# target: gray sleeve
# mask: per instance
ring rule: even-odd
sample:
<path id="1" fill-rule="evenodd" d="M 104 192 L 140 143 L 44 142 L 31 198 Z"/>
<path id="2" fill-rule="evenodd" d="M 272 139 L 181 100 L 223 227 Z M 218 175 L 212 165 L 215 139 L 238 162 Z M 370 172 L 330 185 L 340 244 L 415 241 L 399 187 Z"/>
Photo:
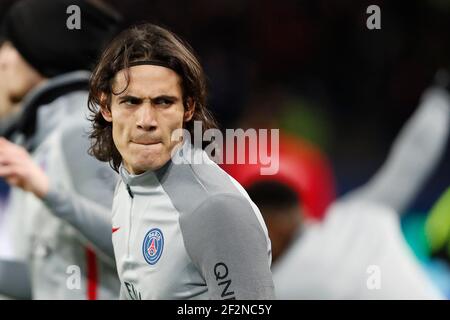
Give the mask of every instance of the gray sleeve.
<path id="1" fill-rule="evenodd" d="M 111 231 L 112 205 L 114 190 L 118 180 L 118 175 L 111 169 L 107 163 L 101 162 L 88 154 L 90 144 L 83 121 L 82 125 L 77 123 L 66 128 L 63 132 L 61 138 L 61 148 L 60 164 L 64 175 L 50 177 L 50 190 L 43 201 L 54 215 L 68 222 L 99 250 L 110 258 L 114 256 L 113 251 Z M 70 187 L 63 188 L 62 183 Z"/>
<path id="2" fill-rule="evenodd" d="M 207 284 L 210 299 L 274 299 L 274 286 L 270 269 L 267 239 L 259 222 L 249 203 L 245 198 L 229 194 L 222 194 L 210 197 L 201 204 L 194 212 L 181 216 L 180 223 L 186 249 L 193 262 L 200 271 Z"/>
<path id="3" fill-rule="evenodd" d="M 438 88 L 431 88 L 425 92 L 418 108 L 402 129 L 393 144 L 387 159 L 383 165 L 370 180 L 368 183 L 345 196 L 342 200 L 361 199 L 368 200 L 384 204 L 401 213 L 407 208 L 433 171 L 444 153 L 449 131 L 450 113 L 450 97 L 445 90 Z"/>
<path id="4" fill-rule="evenodd" d="M 114 259 L 114 254 L 111 234 L 112 230 L 111 217 L 111 209 L 88 199 L 82 197 L 74 193 L 69 193 L 62 189 L 52 188 L 43 200 L 46 205 L 55 216 L 66 221 L 76 229 L 90 242 L 98 249 L 109 257 Z"/>
<path id="5" fill-rule="evenodd" d="M 13 261 L 0 259 L 0 294 L 8 297 L 14 299 L 26 299 L 30 300 L 32 296 L 30 278 L 28 268 L 26 264 L 22 262 Z"/>

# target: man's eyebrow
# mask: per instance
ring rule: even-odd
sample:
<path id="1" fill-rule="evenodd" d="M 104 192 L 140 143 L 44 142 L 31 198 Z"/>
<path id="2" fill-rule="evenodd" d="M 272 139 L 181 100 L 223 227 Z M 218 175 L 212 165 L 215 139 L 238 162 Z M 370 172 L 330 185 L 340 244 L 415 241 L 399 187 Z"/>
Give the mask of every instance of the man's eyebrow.
<path id="1" fill-rule="evenodd" d="M 160 99 L 165 99 L 173 101 L 177 101 L 179 99 L 178 97 L 173 95 L 162 94 L 154 97 L 150 97 L 150 98 L 152 101 Z M 138 100 L 142 100 L 147 99 L 142 97 L 131 95 L 133 94 L 125 94 L 127 95 L 119 96 L 118 99 L 123 100 L 129 99 Z"/>
<path id="2" fill-rule="evenodd" d="M 153 98 L 150 99 L 154 100 L 161 99 L 165 99 L 173 101 L 177 101 L 179 98 L 176 96 L 164 94 L 160 95 L 159 95 Z"/>
<path id="3" fill-rule="evenodd" d="M 124 100 L 125 99 L 142 100 L 143 98 L 127 94 L 128 95 L 124 95 L 118 96 L 118 99 Z"/>

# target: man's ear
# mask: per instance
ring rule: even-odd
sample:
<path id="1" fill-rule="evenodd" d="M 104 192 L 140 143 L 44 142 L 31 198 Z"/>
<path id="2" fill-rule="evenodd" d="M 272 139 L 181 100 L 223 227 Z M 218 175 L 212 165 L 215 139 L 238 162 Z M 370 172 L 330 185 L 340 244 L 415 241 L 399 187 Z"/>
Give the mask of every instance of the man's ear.
<path id="1" fill-rule="evenodd" d="M 112 115 L 110 110 L 107 105 L 107 99 L 105 94 L 102 94 L 100 98 L 101 103 L 100 107 L 100 111 L 104 119 L 108 122 L 112 122 Z"/>
<path id="2" fill-rule="evenodd" d="M 110 110 L 105 106 L 106 107 L 101 107 L 101 113 L 104 119 L 108 122 L 112 122 L 112 116 Z"/>
<path id="3" fill-rule="evenodd" d="M 195 103 L 192 98 L 188 98 L 186 102 L 186 105 L 184 113 L 184 122 L 187 122 L 191 120 L 193 116 L 195 109 Z"/>

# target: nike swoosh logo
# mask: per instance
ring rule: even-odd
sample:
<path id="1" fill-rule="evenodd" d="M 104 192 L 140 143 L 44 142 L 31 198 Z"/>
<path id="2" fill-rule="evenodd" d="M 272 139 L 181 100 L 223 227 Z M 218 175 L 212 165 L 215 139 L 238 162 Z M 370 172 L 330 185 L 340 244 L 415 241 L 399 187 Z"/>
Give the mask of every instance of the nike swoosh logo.
<path id="1" fill-rule="evenodd" d="M 112 228 L 112 233 L 114 233 L 120 229 L 120 227 L 116 227 L 118 228 Z"/>

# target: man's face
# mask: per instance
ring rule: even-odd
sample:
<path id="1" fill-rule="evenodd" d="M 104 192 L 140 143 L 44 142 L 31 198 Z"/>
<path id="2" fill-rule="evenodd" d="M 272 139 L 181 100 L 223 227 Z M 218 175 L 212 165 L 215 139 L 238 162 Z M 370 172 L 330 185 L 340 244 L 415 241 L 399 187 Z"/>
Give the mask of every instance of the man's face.
<path id="1" fill-rule="evenodd" d="M 112 122 L 112 130 L 114 143 L 122 157 L 125 168 L 132 174 L 139 174 L 149 170 L 155 170 L 161 167 L 170 159 L 172 150 L 180 141 L 172 141 L 172 133 L 176 130 L 182 128 L 185 121 L 189 121 L 192 117 L 194 108 L 190 107 L 185 110 L 182 98 L 182 90 L 180 84 L 181 78 L 172 70 L 161 66 L 145 65 L 129 67 L 129 85 L 126 91 L 122 92 L 127 83 L 124 69 L 116 75 L 113 85 L 113 91 L 121 95 L 112 95 L 110 112 L 107 108 L 102 108 L 102 114 L 106 121 Z"/>
<path id="2" fill-rule="evenodd" d="M 27 63 L 21 55 L 10 42 L 4 42 L 0 47 L 0 84 L 2 87 L 1 94 L 5 95 L 2 100 L 7 100 L 13 103 L 20 102 L 26 94 L 38 84 L 44 80 L 45 80 L 32 66 Z"/>

